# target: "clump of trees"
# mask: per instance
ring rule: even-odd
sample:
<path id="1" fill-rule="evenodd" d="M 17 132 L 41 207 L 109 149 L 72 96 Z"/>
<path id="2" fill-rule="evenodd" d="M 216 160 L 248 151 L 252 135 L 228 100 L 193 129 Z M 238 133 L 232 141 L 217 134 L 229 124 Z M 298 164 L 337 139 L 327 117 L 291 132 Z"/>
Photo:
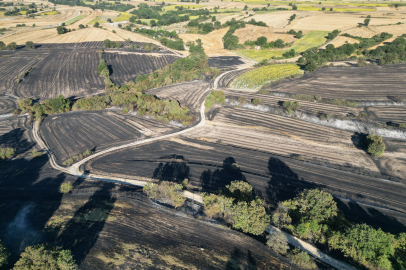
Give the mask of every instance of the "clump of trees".
<path id="1" fill-rule="evenodd" d="M 272 221 L 276 226 L 280 227 L 301 238 L 311 240 L 315 242 L 328 244 L 329 247 L 340 251 L 346 256 L 368 267 L 376 269 L 385 269 L 389 270 L 394 267 L 400 268 L 406 266 L 406 258 L 405 254 L 406 240 L 406 233 L 401 233 L 396 236 L 389 233 L 384 232 L 380 229 L 377 230 L 365 224 L 352 224 L 345 219 L 343 213 L 338 211 L 336 203 L 330 193 L 314 189 L 312 190 L 303 190 L 298 196 L 293 199 L 279 203 L 277 208 L 272 217 Z"/>
<path id="2" fill-rule="evenodd" d="M 59 26 L 58 25 L 57 30 L 58 35 L 67 33 L 68 31 L 69 30 L 65 27 L 63 26 Z"/>
<path id="3" fill-rule="evenodd" d="M 152 29 L 139 28 L 135 28 L 134 32 L 148 36 L 159 40 L 161 44 L 175 50 L 185 50 L 183 42 L 183 40 L 179 38 L 178 34 L 174 31 L 170 32 L 165 30 L 158 30 L 156 31 Z"/>
<path id="4" fill-rule="evenodd" d="M 250 233 L 256 235 L 262 234 L 269 224 L 270 218 L 266 213 L 265 207 L 263 205 L 262 200 L 253 197 L 253 193 L 252 186 L 245 182 L 241 181 L 233 181 L 231 184 L 226 186 L 225 195 L 207 194 L 203 194 L 203 198 L 206 214 L 210 217 L 220 218 L 231 224 L 233 228 L 241 230 L 246 233 Z"/>
<path id="5" fill-rule="evenodd" d="M 300 29 L 297 33 L 295 30 L 292 29 L 288 31 L 287 34 L 289 34 L 296 35 L 294 36 L 298 39 L 301 39 L 303 37 L 303 33 Z M 292 16 L 295 15 L 294 13 Z"/>
<path id="6" fill-rule="evenodd" d="M 241 48 L 243 48 L 243 45 L 239 44 L 238 45 L 239 40 L 237 36 L 233 35 L 233 34 L 236 30 L 240 28 L 244 28 L 246 23 L 243 21 L 237 21 L 233 18 L 232 20 L 226 22 L 223 26 L 224 27 L 230 26 L 228 27 L 230 27 L 226 34 L 223 37 L 224 48 L 229 50 L 233 50 Z"/>
<path id="7" fill-rule="evenodd" d="M 8 159 L 14 156 L 16 152 L 16 149 L 14 148 L 7 147 L 5 148 L 0 148 L 0 160 L 3 160 Z"/>
<path id="8" fill-rule="evenodd" d="M 381 136 L 371 134 L 367 136 L 367 150 L 370 155 L 376 157 L 380 157 L 383 155 L 385 148 L 385 144 L 384 144 Z"/>
<path id="9" fill-rule="evenodd" d="M 299 109 L 301 105 L 298 101 L 285 101 L 283 102 L 282 103 L 282 107 L 285 109 L 285 113 L 290 114 L 291 114 Z"/>
<path id="10" fill-rule="evenodd" d="M 107 48 L 121 48 L 122 45 L 121 44 L 119 41 L 113 42 L 115 41 L 109 41 L 111 40 L 108 39 L 104 40 L 104 47 Z"/>
<path id="11" fill-rule="evenodd" d="M 77 266 L 70 251 L 71 250 L 62 250 L 61 248 L 48 244 L 41 244 L 43 245 L 38 245 L 27 247 L 23 253 L 21 254 L 21 258 L 15 263 L 13 270 L 41 269 L 68 270 L 76 270 Z"/>
<path id="12" fill-rule="evenodd" d="M 85 151 L 84 153 L 74 156 L 70 158 L 64 162 L 63 161 L 63 165 L 70 165 L 77 161 L 82 159 L 92 154 L 92 151 L 90 150 Z"/>
<path id="13" fill-rule="evenodd" d="M 18 100 L 19 106 L 22 113 L 26 113 L 26 112 L 30 113 L 35 114 L 37 120 L 42 120 L 44 115 L 50 115 L 54 114 L 67 112 L 71 110 L 71 104 L 70 100 L 66 99 L 61 95 L 54 99 L 45 100 L 41 103 L 37 103 L 33 105 L 32 100 L 27 98 Z"/>
<path id="14" fill-rule="evenodd" d="M 172 182 L 163 181 L 158 184 L 154 184 L 149 181 L 143 188 L 143 192 L 147 194 L 147 196 L 151 199 L 165 201 L 170 201 L 171 205 L 176 208 L 181 207 L 186 199 L 182 193 L 183 185 Z"/>
<path id="15" fill-rule="evenodd" d="M 28 41 L 25 43 L 26 47 L 26 48 L 31 49 L 35 49 L 34 43 L 32 41 Z"/>
<path id="16" fill-rule="evenodd" d="M 262 36 L 263 37 L 258 37 L 256 41 L 250 41 L 248 40 L 244 42 L 244 45 L 254 47 L 252 46 L 258 45 L 256 46 L 261 46 L 261 49 L 276 48 L 283 48 L 291 45 L 288 44 L 290 43 L 286 43 L 281 39 L 277 39 L 276 41 L 272 41 L 268 43 L 266 37 Z"/>
<path id="17" fill-rule="evenodd" d="M 205 103 L 206 110 L 210 109 L 214 103 L 224 103 L 225 101 L 225 96 L 223 91 L 216 91 L 212 90 L 210 94 L 207 97 Z"/>
<path id="18" fill-rule="evenodd" d="M 0 50 L 16 50 L 18 46 L 17 45 L 15 42 L 12 42 L 7 45 L 2 41 L 0 41 Z"/>

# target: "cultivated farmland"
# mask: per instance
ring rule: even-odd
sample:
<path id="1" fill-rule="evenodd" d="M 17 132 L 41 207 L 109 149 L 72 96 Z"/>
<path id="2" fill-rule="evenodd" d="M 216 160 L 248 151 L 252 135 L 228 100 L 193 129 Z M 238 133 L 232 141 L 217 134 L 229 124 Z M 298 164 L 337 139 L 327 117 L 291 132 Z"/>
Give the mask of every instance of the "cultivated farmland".
<path id="1" fill-rule="evenodd" d="M 14 116 L 2 119 L 0 117 L 0 148 L 5 148 L 10 147 L 16 149 L 16 155 L 23 154 L 34 149 L 35 145 L 36 145 L 32 135 L 32 126 L 28 119 L 25 115 L 20 117 Z"/>
<path id="2" fill-rule="evenodd" d="M 364 101 L 389 101 L 391 96 L 402 99 L 406 99 L 406 94 L 404 91 L 404 86 L 406 82 L 405 72 L 406 68 L 406 64 L 398 64 L 385 66 L 358 68 L 329 68 L 321 69 L 303 76 L 297 79 L 283 81 L 269 87 L 267 89 L 274 92 L 280 92 L 318 96 L 331 99 L 342 99 Z"/>
<path id="3" fill-rule="evenodd" d="M 16 100 L 12 98 L 8 97 L 0 97 L 0 116 L 2 115 L 11 113 L 18 108 L 18 106 Z"/>
<path id="4" fill-rule="evenodd" d="M 152 120 L 128 115 L 123 115 L 108 111 L 96 111 L 94 112 L 75 112 L 47 117 L 41 125 L 40 130 L 42 135 L 53 152 L 61 164 L 73 156 L 84 153 L 86 150 L 99 151 L 111 147 L 135 141 L 141 138 L 173 132 L 179 128 Z"/>
<path id="5" fill-rule="evenodd" d="M 17 83 L 19 75 L 24 73 L 24 72 L 28 71 L 39 62 L 43 59 L 39 58 L 25 58 L 21 57 L 19 58 L 1 58 L 0 73 L 0 92 L 5 92 L 13 88 Z M 23 80 L 24 78 L 20 79 Z"/>
<path id="6" fill-rule="evenodd" d="M 280 33 L 266 27 L 256 26 L 248 24 L 243 28 L 237 29 L 234 34 L 236 36 L 239 38 L 239 43 L 243 44 L 246 41 L 256 41 L 258 37 L 264 36 L 267 38 L 267 42 L 276 41 L 277 39 L 281 39 L 286 43 L 291 43 L 295 42 L 296 39 L 294 35 Z"/>
<path id="7" fill-rule="evenodd" d="M 275 28 L 283 28 L 287 25 L 289 21 L 289 17 L 293 14 L 297 14 L 299 12 L 291 11 L 287 11 L 289 12 L 282 11 L 284 12 L 277 12 L 261 14 L 257 14 L 252 17 L 247 17 L 249 18 L 244 19 L 244 21 L 248 21 L 252 19 L 254 19 L 257 21 L 262 21 L 266 23 L 268 27 Z"/>

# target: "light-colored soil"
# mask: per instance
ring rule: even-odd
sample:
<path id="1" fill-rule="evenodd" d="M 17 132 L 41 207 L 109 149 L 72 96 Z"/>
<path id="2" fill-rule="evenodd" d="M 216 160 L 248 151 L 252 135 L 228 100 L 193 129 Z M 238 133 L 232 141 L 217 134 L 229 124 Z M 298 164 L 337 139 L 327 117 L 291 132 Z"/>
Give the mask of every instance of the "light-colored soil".
<path id="1" fill-rule="evenodd" d="M 295 35 L 285 34 L 275 33 L 272 28 L 256 26 L 247 24 L 245 28 L 242 28 L 235 31 L 234 35 L 236 35 L 239 39 L 239 43 L 243 43 L 248 40 L 253 41 L 257 40 L 258 37 L 264 36 L 266 37 L 268 42 L 278 40 L 276 39 L 281 39 L 285 42 L 286 42 L 290 43 L 295 41 L 297 39 L 293 36 Z"/>
<path id="2" fill-rule="evenodd" d="M 376 32 L 372 29 L 364 27 L 360 28 L 359 27 L 355 27 L 343 32 L 351 35 L 365 38 L 370 38 L 378 33 Z"/>
<path id="3" fill-rule="evenodd" d="M 218 21 L 219 21 L 223 24 L 228 21 L 232 19 L 233 18 L 235 18 L 237 20 L 241 17 L 245 15 L 239 14 L 230 14 L 218 19 Z"/>
<path id="4" fill-rule="evenodd" d="M 290 16 L 293 14 L 298 14 L 298 12 L 290 11 L 288 12 L 274 12 L 270 13 L 258 14 L 248 18 L 244 19 L 244 21 L 248 21 L 252 19 L 254 19 L 257 21 L 262 21 L 266 23 L 268 27 L 277 28 L 283 28 L 288 24 Z"/>
<path id="5" fill-rule="evenodd" d="M 323 49 L 329 44 L 332 44 L 336 47 L 336 48 L 341 46 L 347 43 L 354 44 L 354 43 L 358 43 L 361 42 L 355 39 L 343 36 L 339 36 L 334 40 L 325 45 L 319 48 Z"/>
<path id="6" fill-rule="evenodd" d="M 391 33 L 392 34 L 396 36 L 399 36 L 403 34 L 406 34 L 406 25 L 404 24 L 400 24 L 402 25 L 394 25 L 380 26 L 376 26 L 374 27 L 378 33 L 385 32 Z M 402 22 L 401 20 L 398 21 Z M 404 21 L 403 21 L 404 23 L 406 22 Z"/>

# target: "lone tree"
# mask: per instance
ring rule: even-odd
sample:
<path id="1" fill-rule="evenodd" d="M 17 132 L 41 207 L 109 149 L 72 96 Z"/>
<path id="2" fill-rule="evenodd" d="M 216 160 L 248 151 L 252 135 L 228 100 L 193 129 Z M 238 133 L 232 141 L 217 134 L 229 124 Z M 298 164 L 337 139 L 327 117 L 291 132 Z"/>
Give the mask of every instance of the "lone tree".
<path id="1" fill-rule="evenodd" d="M 364 24 L 367 28 L 370 22 L 370 18 L 368 18 L 364 20 Z"/>
<path id="2" fill-rule="evenodd" d="M 63 34 L 67 32 L 67 28 L 62 26 L 58 26 L 57 29 L 57 33 L 60 34 L 58 35 Z"/>
<path id="3" fill-rule="evenodd" d="M 382 137 L 377 135 L 375 135 L 371 134 L 367 136 L 367 150 L 369 154 L 375 157 L 381 157 L 383 154 L 385 149 L 385 145 L 382 140 Z"/>
<path id="4" fill-rule="evenodd" d="M 94 27 L 98 28 L 99 26 L 99 22 L 96 22 L 94 25 Z"/>
<path id="5" fill-rule="evenodd" d="M 74 270 L 78 268 L 74 261 L 70 250 L 62 250 L 61 248 L 48 244 L 43 245 L 38 245 L 27 247 L 21 255 L 21 257 L 14 266 L 13 270 L 26 270 L 43 269 L 66 270 Z"/>
<path id="6" fill-rule="evenodd" d="M 25 44 L 27 48 L 31 49 L 35 49 L 34 43 L 31 41 L 27 41 Z"/>

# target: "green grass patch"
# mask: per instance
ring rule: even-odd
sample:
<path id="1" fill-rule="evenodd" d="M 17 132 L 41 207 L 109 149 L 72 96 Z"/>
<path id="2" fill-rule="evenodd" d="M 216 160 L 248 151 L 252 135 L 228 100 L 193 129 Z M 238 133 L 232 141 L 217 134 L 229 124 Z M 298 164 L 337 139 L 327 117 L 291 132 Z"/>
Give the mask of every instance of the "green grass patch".
<path id="1" fill-rule="evenodd" d="M 269 59 L 273 57 L 276 58 L 282 58 L 284 53 L 292 49 L 294 49 L 296 53 L 300 53 L 304 51 L 313 47 L 318 47 L 322 45 L 327 41 L 326 37 L 329 31 L 311 31 L 301 39 L 297 40 L 293 46 L 289 48 L 281 50 L 242 50 L 237 53 L 257 61 L 260 61 L 264 59 Z"/>
<path id="2" fill-rule="evenodd" d="M 209 110 L 215 102 L 216 103 L 224 103 L 225 101 L 225 96 L 223 92 L 224 91 L 211 91 L 211 92 L 207 97 L 205 103 L 206 110 Z"/>
<path id="3" fill-rule="evenodd" d="M 95 24 L 96 22 L 100 22 L 99 21 L 100 16 L 97 17 L 88 22 L 87 24 Z"/>
<path id="4" fill-rule="evenodd" d="M 128 21 L 133 15 L 129 13 L 124 12 L 120 12 L 120 16 L 119 16 L 113 20 L 113 22 Z"/>
<path id="5" fill-rule="evenodd" d="M 70 25 L 88 16 L 86 15 L 79 15 L 65 22 L 66 27 L 68 25 Z"/>
<path id="6" fill-rule="evenodd" d="M 295 64 L 276 64 L 278 65 L 273 65 L 261 67 L 250 71 L 246 72 L 235 79 L 236 80 L 232 83 L 232 87 L 240 88 L 245 89 L 257 89 L 261 88 L 264 84 L 276 81 L 284 78 L 293 76 L 298 75 L 303 73 L 299 66 Z"/>

